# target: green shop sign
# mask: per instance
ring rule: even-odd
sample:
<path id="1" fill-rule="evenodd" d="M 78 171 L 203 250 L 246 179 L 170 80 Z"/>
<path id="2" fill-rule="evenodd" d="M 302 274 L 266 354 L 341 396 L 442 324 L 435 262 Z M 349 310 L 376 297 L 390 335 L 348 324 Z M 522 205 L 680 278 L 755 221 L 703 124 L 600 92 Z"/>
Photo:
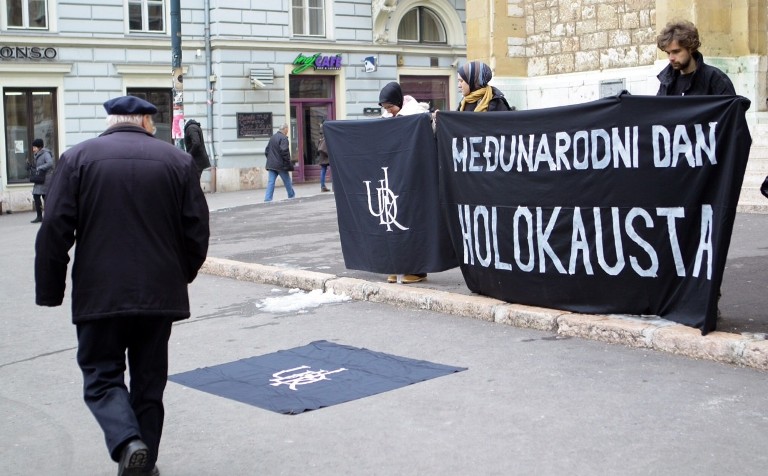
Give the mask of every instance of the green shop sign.
<path id="1" fill-rule="evenodd" d="M 324 56 L 319 53 L 317 53 L 312 56 L 305 56 L 300 53 L 292 63 L 297 67 L 293 69 L 292 74 L 298 74 L 312 67 L 316 70 L 337 70 L 342 68 L 342 56 L 339 54 L 332 56 Z"/>

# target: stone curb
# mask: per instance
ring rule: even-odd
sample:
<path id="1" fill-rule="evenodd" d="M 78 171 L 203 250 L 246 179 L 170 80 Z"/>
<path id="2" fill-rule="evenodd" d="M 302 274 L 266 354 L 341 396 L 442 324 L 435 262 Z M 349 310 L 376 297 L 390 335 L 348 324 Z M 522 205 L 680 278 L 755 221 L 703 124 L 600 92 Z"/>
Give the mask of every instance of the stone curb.
<path id="1" fill-rule="evenodd" d="M 378 302 L 466 317 L 519 327 L 553 332 L 561 336 L 584 338 L 614 344 L 665 352 L 693 358 L 713 361 L 768 371 L 768 339 L 714 331 L 705 337 L 696 329 L 659 319 L 648 319 L 619 316 L 581 314 L 509 303 L 492 298 L 475 295 L 462 295 L 438 290 L 385 283 L 376 283 L 354 278 L 340 278 L 331 274 L 261 265 L 216 258 L 208 258 L 201 269 L 201 273 L 263 284 L 269 284 L 308 291 L 318 289 L 348 296 L 355 300 Z"/>

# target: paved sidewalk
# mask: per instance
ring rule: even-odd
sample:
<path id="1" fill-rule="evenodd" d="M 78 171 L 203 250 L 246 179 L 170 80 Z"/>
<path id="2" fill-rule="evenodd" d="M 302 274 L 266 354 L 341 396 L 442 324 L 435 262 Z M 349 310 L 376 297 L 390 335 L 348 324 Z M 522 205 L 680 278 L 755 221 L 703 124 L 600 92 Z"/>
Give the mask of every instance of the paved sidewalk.
<path id="1" fill-rule="evenodd" d="M 660 319 L 648 319 L 629 316 L 587 315 L 506 303 L 469 292 L 458 269 L 430 274 L 427 281 L 407 286 L 386 283 L 383 275 L 345 269 L 341 251 L 333 193 L 320 193 L 319 184 L 297 184 L 295 199 L 286 200 L 284 188 L 276 189 L 274 203 L 263 203 L 263 190 L 207 194 L 212 216 L 212 236 L 209 258 L 202 272 L 214 275 L 291 288 L 332 290 L 356 299 L 434 311 L 522 327 L 548 331 L 563 336 L 578 337 L 678 354 L 691 357 L 768 370 L 768 315 L 768 278 L 764 271 L 768 266 L 768 249 L 764 238 L 768 235 L 768 214 L 738 213 L 722 289 L 721 309 L 724 315 L 718 325 L 719 331 L 703 337 L 698 330 Z"/>

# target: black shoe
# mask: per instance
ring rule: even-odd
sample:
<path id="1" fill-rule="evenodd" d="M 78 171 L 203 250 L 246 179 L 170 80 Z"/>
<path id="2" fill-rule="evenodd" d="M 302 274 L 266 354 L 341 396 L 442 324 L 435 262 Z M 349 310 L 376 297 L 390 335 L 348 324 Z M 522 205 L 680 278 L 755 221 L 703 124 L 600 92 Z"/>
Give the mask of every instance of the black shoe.
<path id="1" fill-rule="evenodd" d="M 151 474 L 146 468 L 148 462 L 149 452 L 148 448 L 144 442 L 138 439 L 135 439 L 126 444 L 121 453 L 118 469 L 118 476 L 125 476 Z"/>
<path id="2" fill-rule="evenodd" d="M 42 222 L 42 218 L 41 217 L 37 217 L 37 218 L 31 221 L 31 223 L 40 223 Z"/>
<path id="3" fill-rule="evenodd" d="M 329 191 L 331 190 L 326 187 L 321 187 L 321 192 L 331 192 Z"/>

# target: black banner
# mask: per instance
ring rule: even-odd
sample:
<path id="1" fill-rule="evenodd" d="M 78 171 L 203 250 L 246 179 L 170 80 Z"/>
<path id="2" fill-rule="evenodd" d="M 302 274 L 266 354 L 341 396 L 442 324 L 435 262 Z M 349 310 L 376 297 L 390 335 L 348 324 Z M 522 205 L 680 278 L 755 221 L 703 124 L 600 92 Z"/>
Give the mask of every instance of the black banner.
<path id="1" fill-rule="evenodd" d="M 388 274 L 411 274 L 443 271 L 458 266 L 439 200 L 438 169 L 435 141 L 429 114 L 361 121 L 326 121 L 323 126 L 333 172 L 334 188 L 342 250 L 346 268 Z"/>
<path id="2" fill-rule="evenodd" d="M 332 164 L 342 248 L 347 268 L 393 274 L 441 271 L 459 264 L 469 290 L 509 302 L 597 314 L 611 313 L 658 316 L 708 332 L 716 328 L 717 301 L 751 140 L 745 117 L 750 102 L 744 98 L 719 96 L 660 97 L 622 95 L 579 105 L 527 111 L 481 114 L 438 112 L 435 141 L 428 114 L 379 120 L 326 122 L 325 130 Z"/>
<path id="3" fill-rule="evenodd" d="M 441 184 L 449 229 L 468 289 L 510 302 L 588 313 L 654 315 L 697 328 L 706 333 L 716 328 L 717 301 L 751 139 L 744 115 L 750 104 L 745 98 L 717 96 L 657 97 L 623 95 L 580 105 L 528 111 L 480 114 L 438 112 L 437 137 Z"/>

